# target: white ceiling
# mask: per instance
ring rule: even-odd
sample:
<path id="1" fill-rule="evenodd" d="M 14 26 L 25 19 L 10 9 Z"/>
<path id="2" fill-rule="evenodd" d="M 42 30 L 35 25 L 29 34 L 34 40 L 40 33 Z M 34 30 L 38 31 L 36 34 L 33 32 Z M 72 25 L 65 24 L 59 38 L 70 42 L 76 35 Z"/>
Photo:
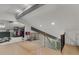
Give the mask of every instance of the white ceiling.
<path id="1" fill-rule="evenodd" d="M 23 17 L 22 16 L 22 21 L 27 21 L 28 22 L 35 27 L 46 32 L 48 32 L 48 33 L 56 36 L 59 37 L 59 35 L 66 31 L 67 30 L 78 30 L 79 28 L 79 5 L 75 4 L 77 5 L 73 4 L 75 5 L 69 5 L 71 4 L 67 5 L 62 5 L 64 4 L 59 5 L 49 4 L 51 5 L 47 4 L 49 5 L 45 5 L 28 14 Z M 55 22 L 55 25 L 53 26 L 52 27 L 51 22 Z M 42 25 L 42 27 L 39 26 Z"/>
<path id="2" fill-rule="evenodd" d="M 58 36 L 67 30 L 79 30 L 79 5 L 75 4 L 77 5 L 73 4 L 75 5 L 69 5 L 71 4 L 67 5 L 69 4 L 65 5 L 61 4 L 62 5 L 56 4 L 58 5 L 51 4 L 47 4 L 49 5 L 45 5 L 28 14 L 21 18 L 23 19 L 21 21 L 25 24 L 28 22 L 33 26 L 39 29 L 48 33 L 52 35 L 54 35 L 58 37 L 60 37 Z M 17 14 L 19 13 L 15 10 L 22 10 L 23 12 L 23 9 L 27 7 L 27 5 L 19 4 L 0 4 L 0 21 L 2 24 L 3 20 L 10 21 L 17 21 L 15 17 L 16 13 Z M 55 25 L 53 26 L 52 27 L 51 22 L 55 22 Z M 41 27 L 39 26 L 42 25 Z"/>
<path id="3" fill-rule="evenodd" d="M 22 8 L 21 5 L 17 4 L 12 5 L 14 4 L 0 4 L 0 13 L 6 13 L 11 11 L 15 9 Z"/>
<path id="4" fill-rule="evenodd" d="M 23 12 L 23 9 L 27 7 L 28 6 L 26 6 L 22 4 L 0 4 L 0 24 L 4 24 L 6 27 L 7 28 L 13 28 L 14 26 L 23 27 L 25 25 L 19 22 L 18 23 L 15 17 L 17 13 L 18 14 L 17 10 L 22 10 Z M 17 23 L 11 23 L 11 24 L 7 21 L 13 21 Z M 1 28 L 0 27 L 0 29 L 1 29 Z"/>

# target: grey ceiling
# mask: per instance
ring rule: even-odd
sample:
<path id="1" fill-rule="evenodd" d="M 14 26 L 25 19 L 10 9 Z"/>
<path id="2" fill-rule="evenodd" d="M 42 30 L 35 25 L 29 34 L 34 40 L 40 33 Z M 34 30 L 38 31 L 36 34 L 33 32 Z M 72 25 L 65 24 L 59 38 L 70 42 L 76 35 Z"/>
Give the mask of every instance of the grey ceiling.
<path id="1" fill-rule="evenodd" d="M 5 24 L 6 28 L 13 28 L 15 26 L 19 26 L 20 27 L 24 26 L 24 25 L 20 23 L 14 24 L 13 23 L 11 24 L 7 21 L 12 21 L 17 22 L 16 18 L 15 17 L 17 13 L 16 10 L 21 9 L 21 10 L 26 7 L 22 4 L 0 4 L 0 24 Z M 1 29 L 1 28 L 0 27 L 0 29 Z"/>
<path id="2" fill-rule="evenodd" d="M 79 30 L 79 5 L 74 5 L 76 4 L 72 5 L 71 4 L 67 5 L 62 5 L 64 4 L 58 5 L 60 4 L 56 5 L 52 4 L 49 4 L 45 5 L 28 14 L 23 17 L 22 16 L 22 21 L 27 21 L 28 22 L 35 27 L 39 29 L 49 33 L 53 35 L 53 34 L 57 36 L 58 36 L 63 33 L 67 30 Z M 52 27 L 51 22 L 55 22 L 56 23 L 54 27 L 53 25 Z M 39 26 L 42 25 L 42 27 Z"/>
<path id="3" fill-rule="evenodd" d="M 48 33 L 59 37 L 59 35 L 63 33 L 67 30 L 79 30 L 79 5 L 75 4 L 77 5 L 73 4 L 75 5 L 71 4 L 63 4 L 65 5 L 61 4 L 62 5 L 58 4 L 47 4 L 35 10 L 21 18 L 20 17 L 20 22 L 23 22 L 25 25 L 28 21 L 28 23 L 35 27 Z M 6 5 L 0 5 L 0 20 L 3 20 L 4 19 L 17 21 L 15 17 L 13 17 L 17 14 L 16 13 L 15 9 L 21 9 L 21 11 L 24 7 L 25 9 L 25 6 L 20 4 L 13 4 L 15 5 L 11 4 L 10 5 L 8 4 Z M 51 22 L 55 22 L 56 23 L 54 27 L 53 25 L 52 27 Z M 4 17 L 4 15 L 6 16 L 8 17 Z M 39 26 L 42 25 L 42 27 Z M 3 17 L 2 15 L 3 13 Z"/>

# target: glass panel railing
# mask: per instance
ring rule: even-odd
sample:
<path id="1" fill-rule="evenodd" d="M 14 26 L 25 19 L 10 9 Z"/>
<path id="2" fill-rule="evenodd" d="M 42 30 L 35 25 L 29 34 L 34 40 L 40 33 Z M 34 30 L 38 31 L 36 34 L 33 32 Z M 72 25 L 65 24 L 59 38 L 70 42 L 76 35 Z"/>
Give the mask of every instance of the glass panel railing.
<path id="1" fill-rule="evenodd" d="M 49 48 L 57 50 L 61 48 L 60 46 L 61 46 L 59 39 L 55 39 L 51 38 L 48 37 L 47 39 L 50 45 L 50 47 Z"/>
<path id="2" fill-rule="evenodd" d="M 40 41 L 42 45 L 43 43 L 43 47 L 47 47 L 52 49 L 59 50 L 61 49 L 61 44 L 60 39 L 57 39 L 51 38 L 45 35 L 41 34 L 39 34 L 39 40 L 42 40 Z"/>
<path id="3" fill-rule="evenodd" d="M 45 47 L 57 50 L 60 50 L 61 48 L 61 43 L 60 39 L 55 38 L 57 39 L 54 38 L 50 38 L 49 36 L 39 33 L 31 33 L 31 36 L 30 34 L 29 38 L 31 41 L 35 41 L 35 43 L 39 44 L 41 47 Z"/>
<path id="4" fill-rule="evenodd" d="M 31 27 L 31 31 L 32 30 L 39 34 L 38 38 L 41 46 L 43 47 L 47 47 L 52 49 L 59 50 L 61 49 L 61 43 L 60 39 L 59 39 L 56 37 L 45 32 L 33 27 Z"/>

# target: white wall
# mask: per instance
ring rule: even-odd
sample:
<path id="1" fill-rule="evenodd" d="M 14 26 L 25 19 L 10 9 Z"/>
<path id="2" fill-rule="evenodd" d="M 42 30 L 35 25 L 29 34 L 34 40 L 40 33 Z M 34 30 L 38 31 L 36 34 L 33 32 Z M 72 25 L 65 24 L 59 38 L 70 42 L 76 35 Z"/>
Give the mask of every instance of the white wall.
<path id="1" fill-rule="evenodd" d="M 79 31 L 71 30 L 67 30 L 69 31 L 66 31 L 65 43 L 67 44 L 74 45 L 78 45 L 79 47 Z"/>

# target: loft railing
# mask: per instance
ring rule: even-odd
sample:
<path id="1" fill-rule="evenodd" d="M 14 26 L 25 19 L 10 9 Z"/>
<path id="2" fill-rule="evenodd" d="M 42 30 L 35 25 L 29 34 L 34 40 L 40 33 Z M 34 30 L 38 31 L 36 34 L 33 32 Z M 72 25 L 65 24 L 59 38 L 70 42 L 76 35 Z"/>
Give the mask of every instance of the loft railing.
<path id="1" fill-rule="evenodd" d="M 37 32 L 39 34 L 38 38 L 43 46 L 43 47 L 47 47 L 52 49 L 59 50 L 61 47 L 60 39 L 59 39 L 56 37 L 44 32 L 33 27 L 31 27 L 32 30 Z"/>

